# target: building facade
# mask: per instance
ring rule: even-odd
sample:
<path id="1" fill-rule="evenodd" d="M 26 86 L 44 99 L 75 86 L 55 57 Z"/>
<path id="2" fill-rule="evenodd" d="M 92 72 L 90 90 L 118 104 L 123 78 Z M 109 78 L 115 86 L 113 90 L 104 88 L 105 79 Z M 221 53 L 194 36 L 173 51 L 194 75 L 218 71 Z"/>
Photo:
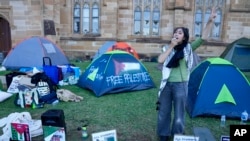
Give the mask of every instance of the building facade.
<path id="1" fill-rule="evenodd" d="M 0 51 L 5 57 L 9 50 L 22 40 L 31 36 L 44 36 L 50 39 L 60 46 L 70 59 L 89 59 L 94 55 L 101 45 L 108 41 L 124 41 L 131 45 L 137 52 L 141 58 L 146 59 L 158 56 L 161 51 L 162 46 L 170 41 L 174 27 L 184 26 L 188 28 L 190 33 L 190 42 L 202 34 L 202 30 L 206 23 L 212 7 L 216 6 L 217 17 L 214 24 L 209 40 L 202 45 L 196 52 L 202 57 L 218 56 L 223 52 L 227 44 L 232 42 L 237 39 L 244 37 L 250 38 L 250 0 L 0 0 Z"/>

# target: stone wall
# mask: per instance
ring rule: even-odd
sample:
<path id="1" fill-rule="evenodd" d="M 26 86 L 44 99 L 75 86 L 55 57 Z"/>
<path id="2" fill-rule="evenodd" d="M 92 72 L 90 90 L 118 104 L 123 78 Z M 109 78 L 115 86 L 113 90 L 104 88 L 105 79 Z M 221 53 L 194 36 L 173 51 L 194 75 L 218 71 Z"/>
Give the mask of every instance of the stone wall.
<path id="1" fill-rule="evenodd" d="M 40 0 L 27 0 L 19 1 L 5 0 L 1 0 L 0 3 L 0 15 L 6 19 L 10 24 L 11 28 L 11 32 L 12 46 L 15 46 L 17 43 L 30 36 L 41 36 L 42 34 L 42 16 L 41 9 L 42 9 L 41 5 Z M 9 9 L 5 12 L 7 12 L 11 15 L 7 15 L 6 13 L 1 12 L 2 7 L 9 7 Z"/>
<path id="2" fill-rule="evenodd" d="M 160 36 L 159 37 L 147 38 L 133 35 L 133 1 L 115 0 L 101 0 L 100 11 L 101 9 L 100 20 L 100 31 L 101 35 L 96 37 L 90 37 L 78 34 L 73 34 L 72 29 L 72 10 L 73 4 L 72 0 L 24 0 L 20 1 L 12 0 L 0 0 L 0 16 L 9 21 L 11 28 L 11 34 L 12 46 L 24 39 L 30 36 L 44 36 L 44 29 L 43 20 L 54 20 L 56 35 L 45 35 L 59 45 L 65 52 L 68 57 L 72 59 L 77 58 L 83 59 L 90 58 L 94 55 L 98 48 L 107 40 L 124 41 L 131 45 L 142 57 L 148 58 L 157 56 L 161 51 L 161 47 L 171 39 L 173 28 L 177 26 L 184 26 L 188 27 L 190 31 L 193 31 L 194 11 L 194 4 L 195 0 L 162 0 L 162 4 Z M 201 47 L 196 51 L 199 55 L 208 57 L 213 56 L 219 56 L 224 50 L 226 45 L 239 38 L 244 37 L 250 38 L 250 15 L 250 4 L 248 0 L 225 0 L 225 14 L 223 15 L 222 38 L 218 40 L 210 39 Z M 190 41 L 195 39 L 194 38 L 193 32 L 190 32 Z"/>

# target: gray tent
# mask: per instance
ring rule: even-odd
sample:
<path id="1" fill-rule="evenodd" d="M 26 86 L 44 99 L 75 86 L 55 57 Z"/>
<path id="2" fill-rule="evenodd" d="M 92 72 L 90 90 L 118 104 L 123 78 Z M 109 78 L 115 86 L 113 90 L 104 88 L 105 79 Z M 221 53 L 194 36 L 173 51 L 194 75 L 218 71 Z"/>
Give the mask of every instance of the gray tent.
<path id="1" fill-rule="evenodd" d="M 117 41 L 106 41 L 97 51 L 93 58 L 93 60 L 97 59 L 99 57 L 106 52 L 107 52 L 108 49 L 113 46 L 116 42 Z"/>
<path id="2" fill-rule="evenodd" d="M 231 62 L 232 63 L 242 71 L 250 71 L 250 62 L 249 64 L 250 58 L 250 39 L 244 37 L 237 40 L 236 40 L 228 45 L 227 46 L 225 50 L 221 55 L 220 57 L 225 59 Z"/>
<path id="3" fill-rule="evenodd" d="M 2 65 L 3 66 L 8 69 L 17 69 L 25 67 L 36 67 L 41 68 L 43 65 L 43 57 L 49 57 L 51 60 L 52 65 L 65 65 L 69 64 L 69 62 L 63 51 L 58 46 L 48 39 L 44 37 L 41 37 L 36 36 L 25 39 L 10 50 L 3 62 Z M 48 64 L 47 60 L 45 64 Z"/>

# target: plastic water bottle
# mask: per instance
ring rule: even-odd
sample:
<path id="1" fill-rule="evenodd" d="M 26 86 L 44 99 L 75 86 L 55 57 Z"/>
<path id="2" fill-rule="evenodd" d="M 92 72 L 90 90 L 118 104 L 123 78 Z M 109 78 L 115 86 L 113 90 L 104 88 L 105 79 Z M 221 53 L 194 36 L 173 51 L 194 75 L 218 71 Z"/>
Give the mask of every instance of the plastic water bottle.
<path id="1" fill-rule="evenodd" d="M 220 125 L 221 127 L 225 127 L 226 123 L 226 116 L 224 115 L 221 116 L 221 121 Z"/>
<path id="2" fill-rule="evenodd" d="M 242 112 L 241 117 L 241 125 L 245 125 L 247 122 L 248 118 L 248 114 L 246 110 Z"/>
<path id="3" fill-rule="evenodd" d="M 87 127 L 82 127 L 82 139 L 85 140 L 89 137 L 88 136 Z"/>

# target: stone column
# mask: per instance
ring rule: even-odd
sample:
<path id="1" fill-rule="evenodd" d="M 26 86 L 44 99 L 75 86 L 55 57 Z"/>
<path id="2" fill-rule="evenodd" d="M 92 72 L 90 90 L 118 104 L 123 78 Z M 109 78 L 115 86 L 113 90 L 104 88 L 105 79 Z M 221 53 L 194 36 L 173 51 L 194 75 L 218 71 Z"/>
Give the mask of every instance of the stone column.
<path id="1" fill-rule="evenodd" d="M 101 15 L 101 25 L 102 29 L 101 30 L 101 35 L 104 37 L 111 38 L 115 38 L 117 37 L 118 23 L 117 25 L 118 15 L 118 8 L 117 1 L 113 0 L 105 0 L 104 2 L 103 0 L 103 5 L 101 9 L 102 14 Z"/>
<path id="2" fill-rule="evenodd" d="M 175 0 L 174 11 L 174 27 L 185 26 L 183 22 L 184 18 L 184 11 L 185 13 L 184 8 L 184 4 L 185 6 L 184 0 Z"/>

